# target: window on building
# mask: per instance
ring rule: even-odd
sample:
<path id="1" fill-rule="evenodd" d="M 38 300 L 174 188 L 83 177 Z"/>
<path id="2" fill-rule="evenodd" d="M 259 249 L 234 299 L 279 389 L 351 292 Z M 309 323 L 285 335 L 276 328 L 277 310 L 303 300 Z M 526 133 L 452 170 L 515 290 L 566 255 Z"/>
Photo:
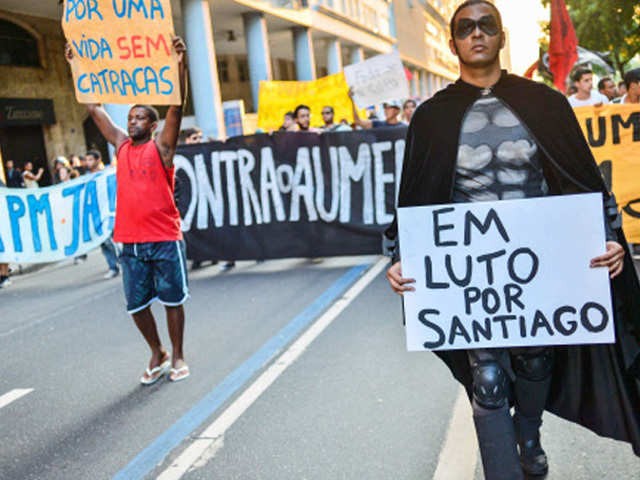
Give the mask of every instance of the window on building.
<path id="1" fill-rule="evenodd" d="M 38 41 L 29 32 L 17 25 L 6 20 L 0 19 L 0 65 L 40 67 L 40 63 L 38 45 Z"/>
<path id="2" fill-rule="evenodd" d="M 218 71 L 219 79 L 221 83 L 228 83 L 229 81 L 229 71 L 228 64 L 227 60 L 218 60 L 217 63 L 217 67 Z"/>
<path id="3" fill-rule="evenodd" d="M 237 62 L 239 81 L 242 82 L 249 82 L 249 70 L 248 63 L 247 59 L 238 59 L 238 64 Z"/>
<path id="4" fill-rule="evenodd" d="M 355 16 L 355 18 L 357 21 L 362 23 L 362 17 L 360 0 L 354 0 Z"/>
<path id="5" fill-rule="evenodd" d="M 280 58 L 278 61 L 279 80 L 284 81 L 291 81 L 295 80 L 295 72 L 291 67 L 294 63 L 284 59 Z"/>

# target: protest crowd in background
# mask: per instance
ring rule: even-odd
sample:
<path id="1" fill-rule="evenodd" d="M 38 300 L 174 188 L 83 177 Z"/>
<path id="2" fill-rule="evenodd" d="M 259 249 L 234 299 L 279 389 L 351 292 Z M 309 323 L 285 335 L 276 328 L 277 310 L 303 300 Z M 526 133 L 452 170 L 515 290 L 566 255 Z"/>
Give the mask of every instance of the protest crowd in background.
<path id="1" fill-rule="evenodd" d="M 378 108 L 371 106 L 366 109 L 367 117 L 361 118 L 350 90 L 349 97 L 353 114 L 353 123 L 344 118 L 335 119 L 335 105 L 325 105 L 321 112 L 323 125 L 319 127 L 311 127 L 311 109 L 305 104 L 291 105 L 291 109 L 284 114 L 281 127 L 276 131 L 323 134 L 333 132 L 346 132 L 374 128 L 408 127 L 420 99 L 393 100 L 384 102 Z M 622 80 L 617 82 L 611 77 L 601 77 L 594 86 L 594 72 L 587 66 L 581 65 L 574 68 L 568 80 L 566 94 L 570 103 L 574 107 L 612 103 L 617 104 L 640 104 L 640 68 L 632 69 L 626 72 Z M 51 174 L 52 183 L 57 184 L 77 178 L 83 175 L 98 172 L 106 167 L 98 150 L 90 150 L 83 154 L 71 153 L 67 156 L 58 156 L 53 163 L 54 168 Z M 38 188 L 44 173 L 43 169 L 33 172 L 33 164 L 39 162 L 27 162 L 23 165 L 16 165 L 12 159 L 5 159 L 4 166 L 7 188 Z M 104 276 L 107 279 L 117 276 L 119 272 L 117 257 L 119 248 L 110 240 L 101 246 L 109 269 Z M 217 140 L 212 138 L 205 138 L 201 129 L 197 127 L 188 127 L 180 132 L 179 144 L 191 144 Z M 0 288 L 8 286 L 11 282 L 6 264 L 0 264 Z M 235 267 L 235 261 L 227 261 L 220 267 L 224 272 Z M 204 261 L 193 261 L 192 269 L 202 268 Z M 633 252 L 637 259 L 640 255 L 640 246 L 632 245 Z M 86 254 L 75 258 L 75 263 L 80 263 L 86 259 Z M 211 259 L 211 265 L 216 265 L 219 259 Z M 270 129 L 269 134 L 275 133 Z M 114 160 L 108 164 L 115 164 Z"/>

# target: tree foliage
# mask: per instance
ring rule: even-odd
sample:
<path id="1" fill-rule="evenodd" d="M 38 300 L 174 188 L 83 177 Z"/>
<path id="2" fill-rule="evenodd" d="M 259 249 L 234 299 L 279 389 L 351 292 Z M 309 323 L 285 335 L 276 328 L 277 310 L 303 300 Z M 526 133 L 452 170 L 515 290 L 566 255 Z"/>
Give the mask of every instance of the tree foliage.
<path id="1" fill-rule="evenodd" d="M 610 60 L 612 65 L 621 76 L 625 73 L 625 67 L 636 55 L 640 54 L 640 0 L 565 0 L 570 15 L 581 47 L 610 54 Z M 544 6 L 548 6 L 551 0 L 540 0 Z"/>

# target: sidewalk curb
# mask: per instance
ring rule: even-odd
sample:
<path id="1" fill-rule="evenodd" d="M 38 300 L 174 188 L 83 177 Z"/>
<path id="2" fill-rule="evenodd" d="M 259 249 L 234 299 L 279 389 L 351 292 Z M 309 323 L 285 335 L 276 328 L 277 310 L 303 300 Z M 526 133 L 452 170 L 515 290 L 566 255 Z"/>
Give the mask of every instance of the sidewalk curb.
<path id="1" fill-rule="evenodd" d="M 41 263 L 34 263 L 22 265 L 23 264 L 10 263 L 9 266 L 11 270 L 11 276 L 24 276 L 32 274 L 43 271 L 53 270 L 59 267 L 72 263 L 73 259 L 66 259 L 55 262 Z"/>

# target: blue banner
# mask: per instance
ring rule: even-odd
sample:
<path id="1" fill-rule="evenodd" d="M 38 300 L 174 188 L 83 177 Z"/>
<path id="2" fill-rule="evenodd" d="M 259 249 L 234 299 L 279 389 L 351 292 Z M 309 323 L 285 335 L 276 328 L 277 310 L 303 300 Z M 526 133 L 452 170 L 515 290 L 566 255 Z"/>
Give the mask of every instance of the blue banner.
<path id="1" fill-rule="evenodd" d="M 82 255 L 97 247 L 112 235 L 115 216 L 116 194 L 116 177 L 114 168 L 109 168 L 97 173 L 83 176 L 71 181 L 45 188 L 23 189 L 0 188 L 0 262 L 29 263 L 53 262 Z"/>

